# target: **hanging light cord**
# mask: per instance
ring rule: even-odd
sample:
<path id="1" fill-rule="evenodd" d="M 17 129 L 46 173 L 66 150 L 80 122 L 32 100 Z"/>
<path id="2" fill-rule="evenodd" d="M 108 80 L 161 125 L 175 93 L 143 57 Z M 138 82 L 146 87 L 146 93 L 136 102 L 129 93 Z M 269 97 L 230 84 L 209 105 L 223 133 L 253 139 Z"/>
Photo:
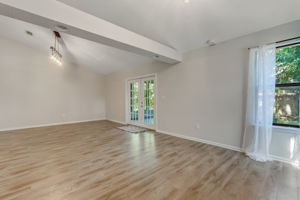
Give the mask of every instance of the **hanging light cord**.
<path id="1" fill-rule="evenodd" d="M 58 32 L 54 32 L 54 46 L 50 47 L 51 51 L 51 59 L 57 63 L 57 64 L 61 66 L 62 64 L 62 56 L 59 51 L 59 43 L 58 38 L 60 38 L 60 36 Z"/>

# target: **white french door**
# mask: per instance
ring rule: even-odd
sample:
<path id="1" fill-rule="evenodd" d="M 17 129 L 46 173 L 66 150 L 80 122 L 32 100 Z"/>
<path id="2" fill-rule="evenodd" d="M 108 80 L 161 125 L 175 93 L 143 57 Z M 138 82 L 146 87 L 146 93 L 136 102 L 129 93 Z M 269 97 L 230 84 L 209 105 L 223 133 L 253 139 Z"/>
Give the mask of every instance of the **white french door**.
<path id="1" fill-rule="evenodd" d="M 127 109 L 128 107 L 128 112 L 127 120 L 129 124 L 151 128 L 155 128 L 155 107 L 156 101 L 155 97 L 156 85 L 154 75 L 149 77 L 141 78 L 129 80 L 127 84 L 128 90 L 127 88 L 128 94 L 128 101 Z"/>

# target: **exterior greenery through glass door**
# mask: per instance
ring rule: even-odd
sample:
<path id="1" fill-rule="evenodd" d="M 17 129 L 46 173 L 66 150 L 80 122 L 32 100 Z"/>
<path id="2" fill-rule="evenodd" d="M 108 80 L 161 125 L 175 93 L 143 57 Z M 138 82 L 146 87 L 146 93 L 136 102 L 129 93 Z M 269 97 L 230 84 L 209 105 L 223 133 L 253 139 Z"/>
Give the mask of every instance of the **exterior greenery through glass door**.
<path id="1" fill-rule="evenodd" d="M 154 79 L 143 79 L 139 80 L 130 82 L 130 120 L 139 123 L 141 123 L 142 119 L 144 124 L 153 125 L 154 123 L 154 117 L 155 95 L 155 84 Z M 142 109 L 141 113 L 139 113 L 139 112 L 140 105 Z M 142 113 L 142 116 L 138 115 Z M 141 94 L 139 93 L 142 92 Z"/>
<path id="2" fill-rule="evenodd" d="M 147 124 L 154 124 L 154 101 L 155 97 L 154 90 L 154 80 L 145 80 L 144 83 L 144 123 Z"/>
<path id="3" fill-rule="evenodd" d="M 132 121 L 138 121 L 139 119 L 138 111 L 139 109 L 139 82 L 133 82 L 131 83 L 130 84 L 130 117 Z"/>

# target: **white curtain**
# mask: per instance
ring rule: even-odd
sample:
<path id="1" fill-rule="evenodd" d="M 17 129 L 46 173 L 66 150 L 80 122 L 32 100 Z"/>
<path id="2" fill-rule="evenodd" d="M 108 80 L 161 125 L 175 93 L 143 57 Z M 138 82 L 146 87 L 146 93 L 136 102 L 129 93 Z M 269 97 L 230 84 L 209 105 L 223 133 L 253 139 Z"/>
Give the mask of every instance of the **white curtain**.
<path id="1" fill-rule="evenodd" d="M 243 148 L 248 156 L 255 160 L 263 162 L 270 160 L 269 152 L 272 135 L 273 116 L 275 96 L 275 80 L 276 82 L 275 65 L 276 51 L 275 45 L 266 45 L 261 47 L 250 50 L 249 74 L 248 77 L 248 89 L 247 106 L 245 127 Z"/>
<path id="2" fill-rule="evenodd" d="M 293 137 L 290 138 L 289 148 L 290 154 L 290 158 L 289 158 L 292 162 L 292 163 L 295 167 L 300 168 L 300 135 L 299 133 L 295 133 Z"/>

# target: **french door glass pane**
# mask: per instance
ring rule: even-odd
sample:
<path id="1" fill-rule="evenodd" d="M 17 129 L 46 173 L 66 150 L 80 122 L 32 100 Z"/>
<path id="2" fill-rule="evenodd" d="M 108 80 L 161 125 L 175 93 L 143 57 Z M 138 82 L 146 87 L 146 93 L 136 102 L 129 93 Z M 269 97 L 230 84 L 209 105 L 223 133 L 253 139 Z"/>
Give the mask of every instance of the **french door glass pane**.
<path id="1" fill-rule="evenodd" d="M 144 83 L 144 123 L 147 124 L 154 124 L 154 80 L 145 80 Z"/>
<path id="2" fill-rule="evenodd" d="M 138 121 L 139 119 L 138 113 L 139 105 L 139 86 L 138 82 L 134 82 L 130 83 L 130 117 L 131 121 Z"/>

